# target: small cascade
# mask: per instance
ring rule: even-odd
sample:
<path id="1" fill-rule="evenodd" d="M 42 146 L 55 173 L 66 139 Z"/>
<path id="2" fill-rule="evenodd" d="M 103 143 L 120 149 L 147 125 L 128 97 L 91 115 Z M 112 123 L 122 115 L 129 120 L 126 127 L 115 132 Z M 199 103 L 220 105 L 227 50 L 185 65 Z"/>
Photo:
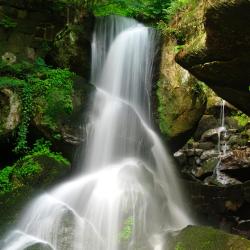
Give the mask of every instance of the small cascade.
<path id="1" fill-rule="evenodd" d="M 15 228 L 9 232 L 4 240 L 3 250 L 24 250 L 28 248 L 37 246 L 44 250 L 132 250 L 136 249 L 159 250 L 167 250 L 165 235 L 167 231 L 180 229 L 192 223 L 186 211 L 184 200 L 171 158 L 166 151 L 160 139 L 153 129 L 150 120 L 150 99 L 154 57 L 156 46 L 156 36 L 155 31 L 142 25 L 131 19 L 119 17 L 108 17 L 97 22 L 93 38 L 92 51 L 92 81 L 98 89 L 93 97 L 92 111 L 90 116 L 87 149 L 82 158 L 80 175 L 75 178 L 60 185 L 35 199 L 27 208 Z"/>
<path id="2" fill-rule="evenodd" d="M 218 152 L 218 162 L 214 170 L 214 175 L 218 182 L 222 184 L 226 184 L 226 180 L 228 179 L 225 174 L 220 171 L 220 168 L 223 157 L 225 157 L 227 152 L 228 147 L 226 139 L 227 139 L 227 129 L 225 125 L 225 100 L 221 99 L 220 116 L 220 128 L 219 126 L 217 130 L 218 136 L 218 144 L 217 148 Z"/>

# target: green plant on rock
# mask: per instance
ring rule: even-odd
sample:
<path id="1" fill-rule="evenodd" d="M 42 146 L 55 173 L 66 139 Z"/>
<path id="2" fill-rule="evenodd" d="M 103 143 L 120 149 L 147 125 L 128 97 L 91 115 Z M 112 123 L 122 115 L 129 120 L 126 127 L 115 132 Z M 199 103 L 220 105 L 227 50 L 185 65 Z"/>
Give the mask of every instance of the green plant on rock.
<path id="1" fill-rule="evenodd" d="M 18 129 L 17 144 L 14 151 L 17 153 L 24 153 L 28 151 L 27 137 L 29 124 L 35 115 L 41 119 L 41 124 L 55 130 L 60 122 L 72 112 L 73 108 L 72 100 L 73 88 L 73 79 L 75 75 L 74 73 L 67 69 L 61 69 L 59 68 L 55 69 L 48 67 L 42 58 L 37 58 L 34 64 L 24 62 L 8 65 L 2 61 L 0 61 L 0 86 L 4 86 L 16 88 L 19 90 L 22 101 L 22 119 Z"/>
<path id="2" fill-rule="evenodd" d="M 12 167 L 8 166 L 6 167 L 2 170 L 0 172 L 0 191 L 1 189 L 3 193 L 8 192 L 10 191 L 12 186 L 10 182 L 10 177 L 12 173 L 13 169 Z"/>
<path id="3" fill-rule="evenodd" d="M 22 95 L 21 93 L 22 99 L 22 116 L 21 123 L 18 128 L 18 135 L 17 144 L 14 150 L 14 152 L 19 153 L 23 153 L 27 152 L 28 148 L 27 141 L 28 128 L 32 115 L 33 110 L 33 106 L 32 89 L 30 85 L 26 84 L 25 84 L 22 90 Z"/>
<path id="4" fill-rule="evenodd" d="M 33 147 L 33 149 L 28 152 L 25 156 L 20 159 L 12 166 L 8 166 L 1 170 L 0 171 L 0 195 L 10 192 L 19 187 L 25 184 L 33 184 L 32 181 L 40 176 L 39 175 L 43 170 L 41 165 L 39 161 L 39 157 L 47 157 L 65 166 L 69 166 L 69 161 L 63 157 L 60 153 L 56 152 L 52 152 L 50 148 L 51 147 L 51 143 L 42 138 L 36 141 Z"/>
<path id="5" fill-rule="evenodd" d="M 123 241 L 129 241 L 131 239 L 133 231 L 134 224 L 134 220 L 132 216 L 129 217 L 125 220 L 124 225 L 119 235 L 119 239 Z"/>

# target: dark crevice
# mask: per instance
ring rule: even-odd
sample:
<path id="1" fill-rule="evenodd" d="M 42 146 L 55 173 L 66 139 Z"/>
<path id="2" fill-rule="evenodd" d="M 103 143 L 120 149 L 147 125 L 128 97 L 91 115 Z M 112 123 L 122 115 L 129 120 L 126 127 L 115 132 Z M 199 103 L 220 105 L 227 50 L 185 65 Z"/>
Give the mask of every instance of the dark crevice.
<path id="1" fill-rule="evenodd" d="M 246 181 L 250 180 L 250 167 L 245 167 L 247 168 L 233 169 L 223 170 L 222 172 L 228 175 L 229 177 L 234 178 L 242 182 L 246 182 Z"/>

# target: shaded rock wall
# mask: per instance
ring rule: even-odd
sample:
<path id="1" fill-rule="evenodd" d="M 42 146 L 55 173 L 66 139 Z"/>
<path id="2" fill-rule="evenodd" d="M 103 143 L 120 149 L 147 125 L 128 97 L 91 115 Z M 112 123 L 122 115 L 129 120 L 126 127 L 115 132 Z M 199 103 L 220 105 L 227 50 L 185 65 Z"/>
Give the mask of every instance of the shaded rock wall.
<path id="1" fill-rule="evenodd" d="M 249 104 L 250 96 L 249 90 L 250 74 L 249 67 L 250 69 L 250 33 L 249 29 L 250 21 L 250 2 L 247 0 L 215 0 L 211 1 L 201 1 L 185 13 L 175 25 L 185 37 L 183 47 L 176 57 L 176 61 L 182 66 L 188 70 L 199 79 L 203 81 L 212 88 L 219 95 L 246 113 L 250 114 L 250 108 Z M 185 17 L 192 11 L 198 14 L 193 21 L 197 28 L 196 32 L 185 34 L 183 27 L 188 25 L 185 21 Z"/>

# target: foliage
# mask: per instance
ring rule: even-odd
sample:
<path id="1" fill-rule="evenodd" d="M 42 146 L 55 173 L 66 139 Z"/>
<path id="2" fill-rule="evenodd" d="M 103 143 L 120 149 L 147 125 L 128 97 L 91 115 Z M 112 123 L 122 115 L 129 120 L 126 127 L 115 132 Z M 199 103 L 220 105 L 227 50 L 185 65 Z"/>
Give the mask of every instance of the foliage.
<path id="1" fill-rule="evenodd" d="M 13 19 L 8 16 L 4 15 L 6 16 L 3 16 L 0 20 L 0 27 L 2 27 L 6 29 L 14 28 L 18 25 L 17 24 Z"/>
<path id="2" fill-rule="evenodd" d="M 237 121 L 239 126 L 243 127 L 247 125 L 250 121 L 250 120 L 249 116 L 248 116 L 240 111 L 237 111 L 233 116 L 233 118 Z"/>
<path id="3" fill-rule="evenodd" d="M 46 155 L 51 158 L 61 163 L 68 165 L 69 163 L 69 161 L 64 158 L 60 153 L 56 152 L 52 152 L 50 148 L 51 148 L 52 145 L 50 141 L 48 141 L 43 138 L 41 138 L 34 143 L 33 148 L 30 152 L 31 155 L 34 156 L 39 156 Z"/>
<path id="4" fill-rule="evenodd" d="M 154 0 L 148 1 L 150 0 L 141 0 L 137 1 L 129 0 L 106 0 L 102 1 L 99 1 L 93 5 L 93 11 L 96 16 L 104 16 L 114 14 L 132 17 L 139 18 L 154 20 L 158 20 L 164 18 L 166 10 L 169 5 L 169 1 Z"/>
<path id="5" fill-rule="evenodd" d="M 12 186 L 10 182 L 10 177 L 12 173 L 13 169 L 14 168 L 7 166 L 9 167 L 6 167 L 2 170 L 0 172 L 0 190 L 3 192 L 7 192 L 11 190 L 11 186 Z"/>
<path id="6" fill-rule="evenodd" d="M 134 221 L 132 216 L 129 217 L 125 220 L 124 225 L 121 232 L 120 231 L 119 238 L 120 240 L 127 241 L 131 239 L 133 231 Z"/>
<path id="7" fill-rule="evenodd" d="M 32 94 L 32 89 L 30 85 L 26 84 L 25 84 L 22 90 L 22 115 L 21 124 L 19 125 L 18 132 L 18 139 L 17 144 L 14 150 L 17 153 L 23 153 L 27 151 L 28 149 L 27 141 L 28 127 L 30 122 L 33 109 Z"/>
<path id="8" fill-rule="evenodd" d="M 43 171 L 42 167 L 37 160 L 40 157 L 48 157 L 64 165 L 69 165 L 69 162 L 61 154 L 56 152 L 52 152 L 50 148 L 51 147 L 51 143 L 43 139 L 38 139 L 35 143 L 32 150 L 28 152 L 28 154 L 23 157 L 16 162 L 13 166 L 8 166 L 1 170 L 0 171 L 0 195 L 11 191 L 24 182 L 32 181 L 33 178 Z"/>
<path id="9" fill-rule="evenodd" d="M 166 10 L 166 15 L 168 20 L 171 20 L 176 13 L 180 12 L 182 10 L 189 4 L 195 0 L 172 0 L 170 5 L 169 6 Z"/>
<path id="10" fill-rule="evenodd" d="M 72 102 L 73 82 L 74 73 L 73 73 L 67 69 L 55 69 L 48 67 L 42 58 L 37 58 L 34 64 L 29 63 L 24 61 L 20 63 L 9 65 L 5 64 L 2 60 L 0 63 L 0 74 L 5 76 L 0 77 L 0 86 L 7 86 L 19 88 L 21 92 L 22 106 L 22 118 L 18 130 L 18 138 L 16 147 L 14 151 L 17 153 L 25 153 L 28 149 L 27 141 L 28 127 L 34 115 L 39 116 L 43 123 L 47 125 L 52 129 L 55 129 L 59 120 L 72 112 L 73 106 Z"/>
<path id="11" fill-rule="evenodd" d="M 174 52 L 177 53 L 181 51 L 184 47 L 184 45 L 178 45 L 174 47 Z"/>

